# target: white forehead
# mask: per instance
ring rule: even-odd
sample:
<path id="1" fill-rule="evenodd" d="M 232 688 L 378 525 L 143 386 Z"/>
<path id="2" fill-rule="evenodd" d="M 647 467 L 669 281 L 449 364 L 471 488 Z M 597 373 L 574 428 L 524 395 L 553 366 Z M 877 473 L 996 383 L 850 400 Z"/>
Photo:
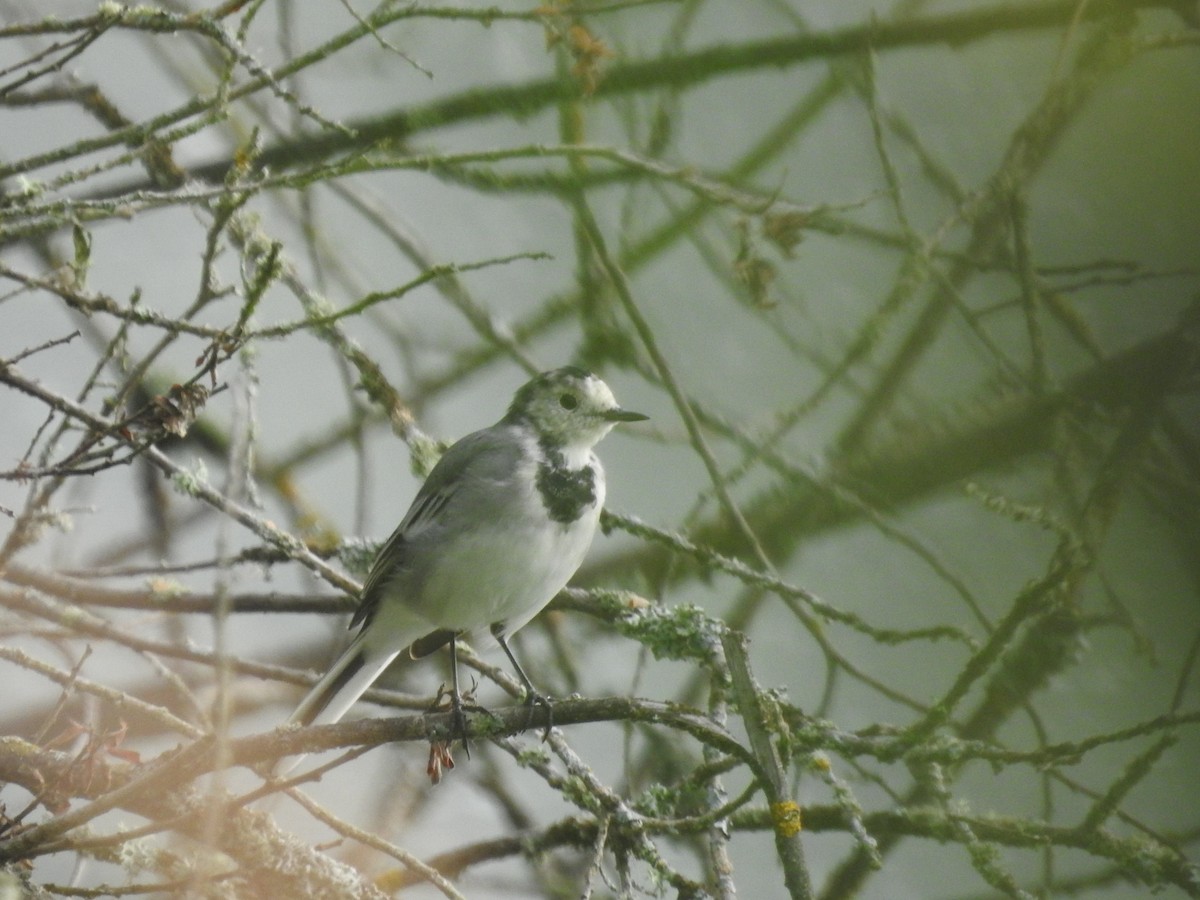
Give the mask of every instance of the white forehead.
<path id="1" fill-rule="evenodd" d="M 582 381 L 581 388 L 588 404 L 594 407 L 607 409 L 618 405 L 611 390 L 604 381 L 594 375 L 590 375 Z"/>

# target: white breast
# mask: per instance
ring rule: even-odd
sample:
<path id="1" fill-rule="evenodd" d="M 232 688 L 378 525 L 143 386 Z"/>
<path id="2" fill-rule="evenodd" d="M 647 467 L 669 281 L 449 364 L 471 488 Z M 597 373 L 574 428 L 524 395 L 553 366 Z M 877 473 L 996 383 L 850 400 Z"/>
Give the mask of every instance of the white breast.
<path id="1" fill-rule="evenodd" d="M 576 456 L 572 461 L 595 466 L 594 489 L 596 500 L 576 521 L 566 524 L 551 520 L 534 485 L 540 453 L 532 442 L 521 460 L 515 483 L 523 488 L 514 492 L 511 509 L 497 519 L 456 537 L 423 587 L 423 606 L 442 628 L 471 632 L 474 640 L 480 640 L 493 623 L 504 622 L 507 634 L 523 626 L 563 588 L 581 564 L 591 544 L 605 496 L 604 471 L 590 450 L 581 460 Z"/>

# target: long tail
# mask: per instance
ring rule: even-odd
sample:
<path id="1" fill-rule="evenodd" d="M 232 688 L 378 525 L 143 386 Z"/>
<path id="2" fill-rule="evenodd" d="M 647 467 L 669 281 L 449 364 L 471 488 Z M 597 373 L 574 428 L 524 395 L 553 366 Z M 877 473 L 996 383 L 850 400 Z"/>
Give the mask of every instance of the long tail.
<path id="1" fill-rule="evenodd" d="M 341 719 L 398 655 L 399 650 L 381 652 L 377 649 L 372 653 L 365 645 L 361 633 L 343 652 L 328 671 L 314 686 L 291 715 L 288 722 L 304 725 L 334 723 Z"/>

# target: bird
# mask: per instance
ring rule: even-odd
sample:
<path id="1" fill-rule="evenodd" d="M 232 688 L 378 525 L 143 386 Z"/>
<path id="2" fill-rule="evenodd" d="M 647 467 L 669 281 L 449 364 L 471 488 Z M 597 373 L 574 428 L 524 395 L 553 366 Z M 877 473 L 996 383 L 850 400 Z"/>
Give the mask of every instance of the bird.
<path id="1" fill-rule="evenodd" d="M 296 708 L 287 722 L 303 725 L 337 723 L 400 654 L 419 659 L 449 644 L 452 669 L 452 736 L 459 735 L 469 755 L 462 699 L 458 686 L 456 643 L 465 638 L 480 646 L 498 642 L 520 678 L 527 704 L 550 706 L 548 698 L 537 692 L 509 647 L 508 638 L 541 611 L 577 571 L 590 547 L 606 495 L 605 472 L 593 448 L 618 424 L 645 420 L 649 417 L 620 407 L 606 382 L 584 369 L 568 366 L 540 373 L 518 389 L 501 420 L 456 441 L 433 467 L 397 528 L 380 548 L 364 581 L 350 626 L 354 638 Z"/>

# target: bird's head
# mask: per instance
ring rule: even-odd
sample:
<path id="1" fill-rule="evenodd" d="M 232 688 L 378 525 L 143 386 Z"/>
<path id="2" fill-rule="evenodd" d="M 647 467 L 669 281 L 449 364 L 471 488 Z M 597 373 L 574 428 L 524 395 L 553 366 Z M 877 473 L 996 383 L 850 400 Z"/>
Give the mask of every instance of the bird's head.
<path id="1" fill-rule="evenodd" d="M 617 403 L 611 390 L 602 380 L 591 373 L 577 367 L 565 367 L 541 373 L 521 387 L 515 394 L 504 421 L 532 428 L 542 441 L 563 449 L 589 449 L 602 439 L 616 423 L 646 420 L 646 415 L 622 409 Z"/>

